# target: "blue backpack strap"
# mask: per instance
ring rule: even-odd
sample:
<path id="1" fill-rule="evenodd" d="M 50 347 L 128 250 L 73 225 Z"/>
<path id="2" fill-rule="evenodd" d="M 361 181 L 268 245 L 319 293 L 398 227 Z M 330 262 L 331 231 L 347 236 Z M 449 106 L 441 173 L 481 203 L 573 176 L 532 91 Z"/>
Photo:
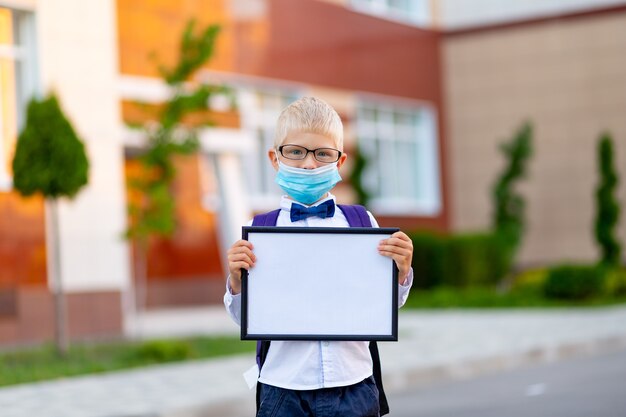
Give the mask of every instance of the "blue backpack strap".
<path id="1" fill-rule="evenodd" d="M 276 210 L 254 216 L 252 226 L 275 226 L 281 209 Z"/>
<path id="2" fill-rule="evenodd" d="M 361 205 L 336 205 L 341 209 L 345 216 L 348 222 L 350 227 L 372 227 L 372 223 L 365 207 Z"/>
<path id="3" fill-rule="evenodd" d="M 373 364 L 373 375 L 375 383 L 379 392 L 379 402 L 380 416 L 384 416 L 390 412 L 388 400 L 385 393 L 382 380 L 382 372 L 380 359 L 378 347 L 376 341 L 371 341 L 369 344 L 369 348 L 370 354 L 372 358 Z"/>

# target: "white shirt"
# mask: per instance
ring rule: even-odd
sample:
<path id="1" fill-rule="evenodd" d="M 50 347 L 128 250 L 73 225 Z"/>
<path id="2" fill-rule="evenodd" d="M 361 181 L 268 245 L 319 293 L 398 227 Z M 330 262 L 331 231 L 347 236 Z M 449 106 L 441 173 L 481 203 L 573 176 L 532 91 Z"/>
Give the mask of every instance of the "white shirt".
<path id="1" fill-rule="evenodd" d="M 261 383 L 288 389 L 307 390 L 352 385 L 372 375 L 372 360 L 369 350 L 369 341 L 272 341 L 259 377 Z M 333 217 L 322 219 L 318 217 L 312 217 L 294 222 L 290 221 L 290 210 L 293 200 L 283 195 L 280 205 L 281 210 L 277 219 L 276 226 L 287 227 L 350 227 L 347 220 L 341 209 L 337 208 Z M 228 285 L 224 299 L 224 303 L 228 312 L 235 322 L 240 325 L 241 303 L 241 294 L 233 295 Z M 413 279 L 412 268 L 403 286 L 399 284 L 398 305 L 402 306 L 406 301 Z M 380 227 L 372 215 L 368 212 L 373 227 Z M 329 193 L 328 197 L 320 201 L 316 205 L 331 199 L 335 201 L 335 197 Z"/>

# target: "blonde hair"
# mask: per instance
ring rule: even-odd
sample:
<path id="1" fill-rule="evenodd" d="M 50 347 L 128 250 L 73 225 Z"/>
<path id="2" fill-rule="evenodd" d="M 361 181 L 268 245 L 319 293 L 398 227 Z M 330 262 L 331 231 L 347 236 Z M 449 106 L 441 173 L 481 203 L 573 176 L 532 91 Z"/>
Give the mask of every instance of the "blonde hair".
<path id="1" fill-rule="evenodd" d="M 302 132 L 320 134 L 331 138 L 340 151 L 343 147 L 343 125 L 338 114 L 329 104 L 322 100 L 314 97 L 303 97 L 290 104 L 281 113 L 278 119 L 275 133 L 274 144 L 276 147 L 280 146 L 290 133 L 297 132 Z"/>

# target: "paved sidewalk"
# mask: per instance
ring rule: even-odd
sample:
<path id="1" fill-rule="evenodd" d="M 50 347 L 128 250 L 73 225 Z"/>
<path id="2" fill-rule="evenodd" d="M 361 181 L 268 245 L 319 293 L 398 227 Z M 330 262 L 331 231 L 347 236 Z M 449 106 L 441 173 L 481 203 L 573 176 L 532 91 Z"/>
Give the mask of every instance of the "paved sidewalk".
<path id="1" fill-rule="evenodd" d="M 427 384 L 445 379 L 470 377 L 477 374 L 572 356 L 626 348 L 626 306 L 592 309 L 428 311 L 402 311 L 399 320 L 400 341 L 396 343 L 380 343 L 386 389 L 390 392 L 419 384 Z M 251 354 L 234 357 L 157 366 L 141 369 L 17 386 L 0 389 L 0 416 L 5 417 L 175 417 L 240 417 L 253 415 L 254 394 L 245 384 L 241 374 L 255 362 Z M 140 327 L 144 334 L 154 336 L 200 334 L 237 334 L 238 330 L 221 307 L 213 308 L 154 312 L 142 320 Z"/>

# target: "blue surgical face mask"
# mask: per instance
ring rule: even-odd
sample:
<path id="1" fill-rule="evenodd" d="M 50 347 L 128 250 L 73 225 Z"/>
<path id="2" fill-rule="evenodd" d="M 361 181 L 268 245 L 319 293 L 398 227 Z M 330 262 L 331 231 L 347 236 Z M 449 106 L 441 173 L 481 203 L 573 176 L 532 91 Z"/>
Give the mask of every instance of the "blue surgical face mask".
<path id="1" fill-rule="evenodd" d="M 336 163 L 313 169 L 305 169 L 292 167 L 284 164 L 278 161 L 279 168 L 276 176 L 275 181 L 290 197 L 299 202 L 309 205 L 319 200 L 341 180 Z"/>

